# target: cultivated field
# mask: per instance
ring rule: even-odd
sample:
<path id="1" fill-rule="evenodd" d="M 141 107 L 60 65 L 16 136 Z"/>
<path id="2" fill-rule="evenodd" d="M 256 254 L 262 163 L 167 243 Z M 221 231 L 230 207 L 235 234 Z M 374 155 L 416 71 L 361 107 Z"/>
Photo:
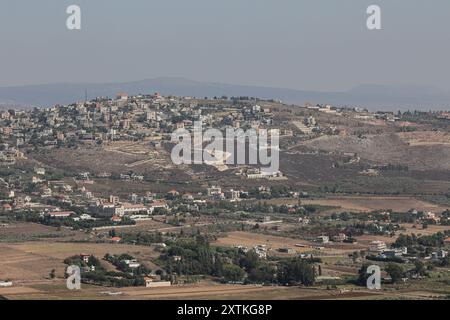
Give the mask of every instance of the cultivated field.
<path id="1" fill-rule="evenodd" d="M 82 285 L 82 290 L 78 291 L 70 291 L 65 289 L 63 281 L 56 281 L 45 285 L 39 284 L 31 287 L 9 288 L 0 288 L 0 295 L 8 299 L 43 299 L 66 300 L 74 299 L 77 300 L 105 300 L 162 300 L 166 299 L 185 300 L 195 299 L 206 300 L 225 300 L 232 299 L 243 300 L 266 299 L 273 300 L 292 299 L 296 300 L 327 299 L 371 298 L 382 297 L 382 293 L 367 292 L 366 290 L 358 290 L 342 292 L 338 290 L 331 290 L 327 291 L 311 288 L 268 286 L 259 286 L 227 285 L 212 284 L 208 282 L 187 286 L 175 286 L 164 288 L 148 288 L 140 287 L 113 289 Z"/>
<path id="2" fill-rule="evenodd" d="M 41 239 L 59 239 L 63 238 L 66 240 L 79 240 L 87 238 L 86 234 L 81 231 L 75 231 L 62 228 L 59 230 L 55 227 L 40 225 L 42 224 L 28 223 L 9 223 L 5 225 L 0 227 L 0 242 L 17 242 L 34 240 Z"/>
<path id="3" fill-rule="evenodd" d="M 333 300 L 340 299 L 344 300 L 391 299 L 431 299 L 439 297 L 443 298 L 444 293 L 438 289 L 430 291 L 423 290 L 419 284 L 399 290 L 395 288 L 388 287 L 376 292 L 365 289 L 347 285 L 336 289 L 326 290 L 322 287 L 303 288 L 299 287 L 224 285 L 203 282 L 195 285 L 183 286 L 175 286 L 164 288 L 149 288 L 139 287 L 115 289 L 85 285 L 78 291 L 70 291 L 65 288 L 65 284 L 63 280 L 52 281 L 52 282 L 36 284 L 26 287 L 0 288 L 0 297 L 13 300 L 23 299 L 28 300 L 134 300 L 163 300 L 167 299 L 180 300 L 190 300 L 194 299 L 203 300 L 295 300 Z"/>
<path id="4" fill-rule="evenodd" d="M 13 280 L 19 283 L 26 283 L 48 279 L 51 270 L 55 268 L 57 277 L 64 277 L 65 267 L 63 261 L 65 258 L 83 253 L 88 254 L 92 254 L 99 258 L 103 258 L 106 253 L 117 254 L 127 253 L 139 258 L 143 263 L 150 264 L 151 259 L 157 255 L 152 248 L 148 247 L 128 245 L 95 243 L 77 243 L 55 242 L 40 242 L 39 241 L 16 244 L 0 244 L 0 255 L 2 258 L 0 264 L 0 278 Z"/>
<path id="5" fill-rule="evenodd" d="M 337 198 L 332 198 L 308 200 L 302 200 L 302 204 L 307 204 L 339 207 L 344 210 L 353 211 L 358 211 L 367 212 L 375 210 L 386 210 L 390 209 L 397 212 L 406 212 L 411 209 L 416 209 L 422 211 L 430 211 L 439 213 L 448 209 L 448 207 L 440 206 L 410 197 L 335 197 Z"/>
<path id="6" fill-rule="evenodd" d="M 273 250 L 276 250 L 280 248 L 290 248 L 295 249 L 298 253 L 303 252 L 309 250 L 308 248 L 304 248 L 296 247 L 295 244 L 300 244 L 309 245 L 310 243 L 306 241 L 297 239 L 274 236 L 255 233 L 237 231 L 228 233 L 226 237 L 220 238 L 215 242 L 216 245 L 229 246 L 229 247 L 240 246 L 253 247 L 259 245 L 265 245 Z"/>

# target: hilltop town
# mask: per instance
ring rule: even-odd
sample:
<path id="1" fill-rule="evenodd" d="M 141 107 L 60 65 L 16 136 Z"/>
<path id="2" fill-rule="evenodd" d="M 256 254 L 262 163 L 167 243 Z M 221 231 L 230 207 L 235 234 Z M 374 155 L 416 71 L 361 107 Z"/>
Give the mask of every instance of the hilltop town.
<path id="1" fill-rule="evenodd" d="M 8 298 L 79 297 L 83 294 L 91 298 L 230 298 L 402 298 L 448 298 L 450 291 L 450 112 L 370 112 L 362 108 L 308 103 L 300 106 L 252 97 L 179 97 L 156 94 L 133 96 L 119 92 L 115 98 L 101 97 L 87 101 L 23 111 L 0 111 L 0 255 L 0 295 Z M 196 121 L 206 129 L 278 130 L 280 137 L 280 169 L 272 174 L 265 174 L 258 165 L 219 162 L 175 165 L 171 159 L 172 133 L 178 129 L 192 130 Z M 67 266 L 76 264 L 82 268 L 82 281 L 86 288 L 77 293 L 63 289 Z M 370 291 L 365 286 L 367 266 L 378 264 L 383 270 L 382 290 Z"/>

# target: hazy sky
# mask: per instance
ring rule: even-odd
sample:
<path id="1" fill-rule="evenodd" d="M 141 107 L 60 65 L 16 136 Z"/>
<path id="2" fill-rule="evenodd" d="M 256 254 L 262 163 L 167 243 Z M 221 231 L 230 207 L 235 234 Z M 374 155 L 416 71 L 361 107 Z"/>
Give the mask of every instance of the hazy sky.
<path id="1" fill-rule="evenodd" d="M 360 84 L 415 84 L 434 85 L 450 91 L 450 1 L 446 0 L 249 0 L 41 0 L 0 0 L 0 86 L 63 82 L 109 82 L 137 80 L 162 76 L 178 76 L 197 80 L 318 90 L 344 90 Z M 66 7 L 71 4 L 81 5 L 82 13 L 82 31 L 70 31 L 66 29 Z M 383 31 L 369 31 L 366 27 L 366 10 L 369 4 L 381 5 Z"/>

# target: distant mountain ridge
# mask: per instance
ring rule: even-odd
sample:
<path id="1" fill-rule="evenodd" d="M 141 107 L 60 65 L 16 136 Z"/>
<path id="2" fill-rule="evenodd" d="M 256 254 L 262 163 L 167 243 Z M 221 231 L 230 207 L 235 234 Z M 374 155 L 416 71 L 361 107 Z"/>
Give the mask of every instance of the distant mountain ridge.
<path id="1" fill-rule="evenodd" d="M 5 109 L 12 106 L 32 107 L 52 106 L 56 104 L 67 104 L 77 101 L 84 101 L 86 89 L 89 99 L 101 96 L 114 97 L 117 92 L 124 91 L 131 95 L 140 94 L 147 94 L 158 92 L 164 95 L 203 97 L 225 96 L 247 96 L 280 100 L 286 103 L 299 104 L 306 102 L 329 104 L 340 106 L 352 106 L 365 107 L 371 110 L 390 110 L 394 111 L 401 110 L 450 110 L 450 94 L 434 87 L 424 86 L 397 86 L 375 85 L 362 85 L 345 92 L 322 92 L 255 86 L 196 81 L 183 78 L 162 77 L 139 81 L 116 83 L 69 83 L 36 85 L 0 88 L 0 109 Z"/>

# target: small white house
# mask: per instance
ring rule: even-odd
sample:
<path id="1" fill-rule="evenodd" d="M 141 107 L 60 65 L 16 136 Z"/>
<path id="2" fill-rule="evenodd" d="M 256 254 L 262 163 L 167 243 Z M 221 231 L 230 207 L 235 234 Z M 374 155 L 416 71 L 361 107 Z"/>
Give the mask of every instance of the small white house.
<path id="1" fill-rule="evenodd" d="M 9 281 L 0 281 L 0 287 L 11 287 L 13 286 L 13 282 Z"/>
<path id="2" fill-rule="evenodd" d="M 38 175 L 45 175 L 46 172 L 44 168 L 35 168 L 35 173 Z"/>
<path id="3" fill-rule="evenodd" d="M 329 236 L 325 236 L 323 235 L 318 237 L 317 238 L 317 242 L 325 244 L 329 242 Z"/>

